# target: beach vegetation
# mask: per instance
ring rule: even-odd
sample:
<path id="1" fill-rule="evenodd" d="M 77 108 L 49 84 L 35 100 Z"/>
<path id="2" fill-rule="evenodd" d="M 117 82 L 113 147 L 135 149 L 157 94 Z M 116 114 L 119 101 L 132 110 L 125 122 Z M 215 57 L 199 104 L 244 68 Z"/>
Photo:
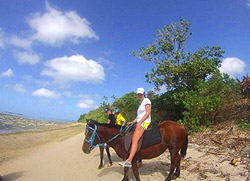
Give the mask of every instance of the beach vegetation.
<path id="1" fill-rule="evenodd" d="M 152 71 L 145 74 L 146 82 L 153 84 L 154 89 L 149 91 L 147 95 L 152 102 L 152 117 L 153 123 L 157 124 L 165 120 L 172 120 L 177 121 L 186 126 L 190 132 L 194 132 L 199 131 L 200 127 L 207 126 L 225 121 L 250 119 L 250 103 L 249 99 L 250 91 L 250 79 L 248 75 L 244 76 L 242 80 L 232 78 L 227 74 L 222 74 L 219 69 L 221 65 L 224 52 L 219 46 L 204 46 L 192 51 L 187 51 L 187 41 L 192 34 L 191 29 L 191 24 L 183 18 L 179 22 L 175 22 L 165 26 L 157 31 L 156 38 L 154 42 L 146 47 L 140 47 L 138 51 L 133 51 L 132 54 L 140 60 L 153 63 Z M 139 103 L 135 93 L 131 92 L 119 98 L 114 97 L 114 102 L 108 105 L 112 108 L 117 106 L 122 110 L 122 114 L 129 120 L 135 119 L 137 107 Z M 99 121 L 103 123 L 105 116 L 102 106 L 106 105 L 105 100 L 99 109 L 90 112 L 84 116 L 84 120 L 93 116 Z M 247 123 L 240 126 L 247 127 Z"/>

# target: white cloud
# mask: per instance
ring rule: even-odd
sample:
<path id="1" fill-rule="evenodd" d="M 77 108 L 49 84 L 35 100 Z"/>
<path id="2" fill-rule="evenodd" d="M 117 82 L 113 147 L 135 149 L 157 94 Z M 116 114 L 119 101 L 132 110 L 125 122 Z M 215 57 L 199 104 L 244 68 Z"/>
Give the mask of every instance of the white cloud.
<path id="1" fill-rule="evenodd" d="M 42 14 L 40 13 L 35 13 L 32 17 L 27 20 L 29 25 L 35 32 L 33 39 L 43 42 L 44 44 L 48 44 L 53 46 L 57 46 L 62 44 L 66 39 L 74 43 L 78 43 L 82 39 L 86 39 L 91 38 L 98 39 L 98 37 L 95 33 L 90 27 L 90 23 L 84 18 L 82 18 L 74 11 L 62 12 L 50 6 L 50 4 L 46 1 L 46 12 Z"/>
<path id="2" fill-rule="evenodd" d="M 25 93 L 26 91 L 26 90 L 23 86 L 22 84 L 17 84 L 13 85 L 6 85 L 5 87 L 9 89 L 14 90 L 16 92 L 21 93 Z"/>
<path id="3" fill-rule="evenodd" d="M 13 89 L 17 92 L 21 93 L 25 93 L 26 91 L 26 90 L 23 86 L 22 84 L 15 84 L 13 87 Z"/>
<path id="4" fill-rule="evenodd" d="M 77 107 L 84 109 L 94 109 L 98 107 L 93 100 L 89 99 L 85 99 L 87 100 L 81 100 L 78 102 Z"/>
<path id="5" fill-rule="evenodd" d="M 240 58 L 232 57 L 228 57 L 230 58 L 225 58 L 222 62 L 220 69 L 221 73 L 227 73 L 231 76 L 233 76 L 242 75 L 244 72 L 244 70 L 246 66 L 245 62 L 239 59 Z"/>
<path id="6" fill-rule="evenodd" d="M 15 47 L 21 48 L 27 50 L 31 50 L 32 48 L 32 41 L 31 41 L 27 39 L 21 38 L 17 36 L 12 36 L 10 39 L 9 43 L 12 45 L 17 46 Z"/>
<path id="7" fill-rule="evenodd" d="M 87 60 L 84 56 L 80 55 L 74 55 L 70 57 L 65 56 L 58 58 L 53 59 L 46 62 L 46 68 L 40 73 L 43 75 L 53 77 L 56 83 L 64 84 L 65 83 L 78 82 L 99 83 L 103 81 L 105 77 L 104 70 L 104 69 L 100 64 L 93 60 Z"/>
<path id="8" fill-rule="evenodd" d="M 13 55 L 17 58 L 17 61 L 21 64 L 27 64 L 25 63 L 33 65 L 38 63 L 40 60 L 39 56 L 38 55 L 34 53 L 22 52 L 17 52 Z"/>
<path id="9" fill-rule="evenodd" d="M 3 77 L 10 77 L 14 75 L 13 71 L 11 70 L 13 69 L 9 69 L 6 71 L 1 73 L 0 76 Z"/>
<path id="10" fill-rule="evenodd" d="M 248 7 L 250 7 L 250 0 L 248 0 L 247 3 Z"/>
<path id="11" fill-rule="evenodd" d="M 39 89 L 33 92 L 32 95 L 40 97 L 50 98 L 52 99 L 56 99 L 60 98 L 60 94 L 53 91 L 48 90 L 44 88 L 40 88 L 42 89 Z"/>

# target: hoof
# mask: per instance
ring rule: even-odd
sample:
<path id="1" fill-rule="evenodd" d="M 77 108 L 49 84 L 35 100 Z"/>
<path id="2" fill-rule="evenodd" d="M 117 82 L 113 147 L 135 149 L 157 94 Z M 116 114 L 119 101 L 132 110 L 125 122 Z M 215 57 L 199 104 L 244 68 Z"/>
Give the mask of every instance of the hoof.
<path id="1" fill-rule="evenodd" d="M 108 162 L 107 167 L 111 167 L 112 165 L 113 164 L 109 163 Z"/>
<path id="2" fill-rule="evenodd" d="M 139 168 L 142 166 L 142 162 L 138 162 L 137 165 L 138 169 Z"/>
<path id="3" fill-rule="evenodd" d="M 178 177 L 179 176 L 173 175 L 171 179 L 174 180 L 178 178 Z"/>
<path id="4" fill-rule="evenodd" d="M 103 167 L 104 166 L 100 165 L 99 164 L 98 169 L 102 169 Z"/>

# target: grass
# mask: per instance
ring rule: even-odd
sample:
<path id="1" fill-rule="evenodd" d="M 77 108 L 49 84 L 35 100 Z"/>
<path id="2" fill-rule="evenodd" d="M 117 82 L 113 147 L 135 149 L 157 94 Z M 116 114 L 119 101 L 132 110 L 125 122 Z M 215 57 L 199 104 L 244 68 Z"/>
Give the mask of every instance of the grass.
<path id="1" fill-rule="evenodd" d="M 250 131 L 250 123 L 249 119 L 245 120 L 237 120 L 238 127 L 245 131 Z"/>

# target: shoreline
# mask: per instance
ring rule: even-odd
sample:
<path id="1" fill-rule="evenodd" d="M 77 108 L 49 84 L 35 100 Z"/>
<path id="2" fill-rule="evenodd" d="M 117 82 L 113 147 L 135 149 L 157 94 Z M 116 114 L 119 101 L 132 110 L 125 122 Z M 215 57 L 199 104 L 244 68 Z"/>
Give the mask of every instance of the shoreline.
<path id="1" fill-rule="evenodd" d="M 48 131 L 57 130 L 66 129 L 70 127 L 76 127 L 80 125 L 84 125 L 84 123 L 62 123 L 65 124 L 64 126 L 52 128 L 40 128 L 36 129 L 20 130 L 16 130 L 9 132 L 1 132 L 2 131 L 4 130 L 0 130 L 0 135 L 0 136 L 3 135 L 21 134 L 24 133 L 33 133 L 44 132 Z"/>

